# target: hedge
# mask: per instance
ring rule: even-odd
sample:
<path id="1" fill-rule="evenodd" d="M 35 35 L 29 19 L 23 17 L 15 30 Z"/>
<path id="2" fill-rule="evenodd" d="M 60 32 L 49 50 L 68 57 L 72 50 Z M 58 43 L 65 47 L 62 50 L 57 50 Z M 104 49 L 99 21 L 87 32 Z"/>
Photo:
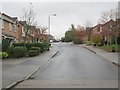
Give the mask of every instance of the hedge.
<path id="1" fill-rule="evenodd" d="M 24 46 L 28 49 L 26 50 L 30 50 L 32 46 L 33 47 L 39 47 L 41 51 L 41 53 L 49 49 L 49 44 L 46 42 L 42 42 L 38 43 L 25 43 L 27 44 L 21 43 L 14 43 L 13 45 L 14 47 L 19 46 Z"/>
<path id="2" fill-rule="evenodd" d="M 27 52 L 27 48 L 23 46 L 17 46 L 13 48 L 13 57 L 16 57 L 17 58 L 25 56 L 26 52 Z"/>
<path id="3" fill-rule="evenodd" d="M 35 43 L 34 45 L 35 47 L 39 47 L 41 49 L 41 53 L 45 51 L 45 47 L 44 43 Z"/>
<path id="4" fill-rule="evenodd" d="M 29 50 L 27 54 L 29 57 L 37 56 L 37 50 Z"/>
<path id="5" fill-rule="evenodd" d="M 13 52 L 14 46 L 12 46 L 8 48 L 7 52 L 9 55 L 9 57 L 12 57 L 14 53 Z"/>
<path id="6" fill-rule="evenodd" d="M 31 50 L 36 50 L 37 52 L 37 54 L 38 56 L 40 52 L 40 48 L 38 47 L 31 47 Z"/>

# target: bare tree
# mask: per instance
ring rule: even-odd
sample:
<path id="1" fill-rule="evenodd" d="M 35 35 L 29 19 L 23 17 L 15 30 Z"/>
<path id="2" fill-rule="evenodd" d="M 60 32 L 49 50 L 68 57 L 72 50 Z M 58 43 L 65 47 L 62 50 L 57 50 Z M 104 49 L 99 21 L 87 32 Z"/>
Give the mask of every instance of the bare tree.
<path id="1" fill-rule="evenodd" d="M 47 31 L 48 28 L 46 27 L 39 26 L 41 34 L 41 39 L 43 39 L 43 35 L 45 35 Z"/>
<path id="2" fill-rule="evenodd" d="M 114 20 L 115 22 L 118 12 L 117 14 L 117 9 L 111 9 L 110 11 L 102 12 L 99 20 L 98 21 L 98 22 L 103 24 L 109 21 L 110 20 Z"/>
<path id="3" fill-rule="evenodd" d="M 92 23 L 89 21 L 87 21 L 85 27 L 86 25 L 86 30 L 88 38 L 88 41 L 91 41 L 91 33 Z"/>
<path id="4" fill-rule="evenodd" d="M 111 20 L 116 21 L 118 17 L 118 9 L 116 8 L 117 9 L 112 9 L 106 12 L 102 12 L 101 16 L 99 20 L 99 23 L 103 24 Z M 108 26 L 111 32 L 112 38 L 114 40 L 115 44 L 117 43 L 116 39 L 117 41 L 117 29 L 115 28 L 116 24 L 115 22 L 115 24 L 111 24 Z M 106 31 L 105 34 L 107 34 Z M 112 43 L 112 40 L 111 41 Z"/>
<path id="5" fill-rule="evenodd" d="M 41 34 L 44 35 L 47 31 L 48 28 L 46 27 L 40 27 Z"/>
<path id="6" fill-rule="evenodd" d="M 24 14 L 23 12 L 23 18 L 22 19 L 24 20 L 21 20 L 26 22 L 24 26 L 24 30 L 25 34 L 24 41 L 26 43 L 27 34 L 29 33 L 31 25 L 34 24 L 35 17 L 35 13 L 34 12 L 32 3 L 30 3 L 30 6 L 29 4 L 28 8 L 23 9 Z"/>

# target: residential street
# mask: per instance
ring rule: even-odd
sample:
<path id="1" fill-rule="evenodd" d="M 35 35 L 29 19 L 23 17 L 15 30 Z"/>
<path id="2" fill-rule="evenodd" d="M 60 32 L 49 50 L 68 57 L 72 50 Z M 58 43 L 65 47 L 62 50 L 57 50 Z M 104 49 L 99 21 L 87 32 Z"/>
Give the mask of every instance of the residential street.
<path id="1" fill-rule="evenodd" d="M 76 45 L 69 43 L 56 43 L 55 45 L 59 47 L 60 49 L 59 53 L 53 58 L 45 65 L 35 74 L 35 78 L 32 80 L 28 80 L 23 82 L 17 86 L 15 87 L 18 88 L 34 88 L 53 87 L 67 87 L 91 88 L 117 88 L 118 86 L 118 70 L 117 66 L 116 66 L 107 60 L 81 46 L 82 45 Z"/>
<path id="2" fill-rule="evenodd" d="M 1 76 L 0 74 L 1 79 L 0 86 L 2 90 L 31 89 L 36 89 L 57 88 L 64 89 L 68 88 L 87 89 L 92 88 L 102 90 L 98 88 L 104 88 L 108 90 L 112 89 L 115 90 L 119 89 L 118 84 L 119 78 L 118 73 L 120 65 L 119 59 L 120 45 L 120 19 L 119 15 L 120 11 L 120 1 L 115 1 L 113 2 L 109 1 L 101 2 L 103 1 L 98 2 L 94 0 L 92 1 L 81 2 L 75 1 L 70 0 L 62 2 L 58 0 L 57 2 L 51 1 L 45 1 L 45 2 L 37 0 L 30 1 L 30 0 L 25 1 L 21 0 L 17 2 L 15 2 L 8 0 L 2 0 L 6 2 L 0 3 L 1 8 L 0 9 L 1 36 L 0 41 L 0 48 L 1 46 L 0 54 L 1 64 L 0 62 L 1 70 L 0 68 Z"/>

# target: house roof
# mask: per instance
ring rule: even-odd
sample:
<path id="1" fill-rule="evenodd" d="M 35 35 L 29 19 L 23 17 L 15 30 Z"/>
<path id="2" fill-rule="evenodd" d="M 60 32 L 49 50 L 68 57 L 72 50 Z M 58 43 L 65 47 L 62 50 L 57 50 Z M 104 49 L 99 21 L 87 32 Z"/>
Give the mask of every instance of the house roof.
<path id="1" fill-rule="evenodd" d="M 100 23 L 94 26 L 92 29 L 95 29 L 93 28 L 104 26 L 111 22 L 116 22 L 112 20 L 112 19 L 107 22 L 103 24 L 100 24 Z"/>
<path id="2" fill-rule="evenodd" d="M 25 25 L 26 23 L 26 21 L 19 21 L 20 24 Z"/>
<path id="3" fill-rule="evenodd" d="M 11 17 L 11 18 L 15 23 L 17 19 L 17 17 Z"/>
<path id="4" fill-rule="evenodd" d="M 98 24 L 96 25 L 91 29 L 102 26 L 102 24 Z"/>
<path id="5" fill-rule="evenodd" d="M 115 22 L 115 21 L 111 19 L 112 20 L 110 20 L 104 24 L 101 25 L 104 26 L 109 23 L 112 22 L 116 23 Z"/>
<path id="6" fill-rule="evenodd" d="M 2 13 L 2 19 L 12 23 L 14 23 L 19 19 L 16 17 L 11 17 L 8 15 L 4 13 Z"/>

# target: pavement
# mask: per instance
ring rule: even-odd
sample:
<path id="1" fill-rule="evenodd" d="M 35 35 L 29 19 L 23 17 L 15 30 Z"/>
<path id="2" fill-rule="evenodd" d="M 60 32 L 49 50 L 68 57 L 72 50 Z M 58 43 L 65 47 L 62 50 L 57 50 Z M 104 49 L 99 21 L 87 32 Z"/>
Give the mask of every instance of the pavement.
<path id="1" fill-rule="evenodd" d="M 87 49 L 96 54 L 104 58 L 114 64 L 118 66 L 120 66 L 120 62 L 118 62 L 119 57 L 119 53 L 117 52 L 112 53 L 114 52 L 108 52 L 106 51 L 93 46 L 91 46 L 83 45 L 83 47 L 87 48 Z"/>
<path id="2" fill-rule="evenodd" d="M 29 79 L 17 85 L 15 88 L 118 88 L 118 68 L 110 62 L 104 58 L 94 53 L 83 47 L 79 45 L 75 45 L 71 43 L 58 43 L 57 46 L 61 48 L 60 49 L 58 53 L 52 58 L 51 58 L 50 62 L 49 62 L 39 69 L 32 79 Z"/>
<path id="3" fill-rule="evenodd" d="M 16 82 L 16 81 L 20 81 L 26 78 L 38 68 L 39 68 L 43 65 L 50 60 L 50 59 L 55 53 L 59 51 L 59 48 L 57 46 L 53 45 L 52 44 L 52 49 L 51 47 L 50 51 L 47 51 L 35 57 L 21 58 L 16 59 L 14 58 L 8 59 L 4 59 L 2 62 L 2 88 L 5 88 L 10 86 Z"/>

